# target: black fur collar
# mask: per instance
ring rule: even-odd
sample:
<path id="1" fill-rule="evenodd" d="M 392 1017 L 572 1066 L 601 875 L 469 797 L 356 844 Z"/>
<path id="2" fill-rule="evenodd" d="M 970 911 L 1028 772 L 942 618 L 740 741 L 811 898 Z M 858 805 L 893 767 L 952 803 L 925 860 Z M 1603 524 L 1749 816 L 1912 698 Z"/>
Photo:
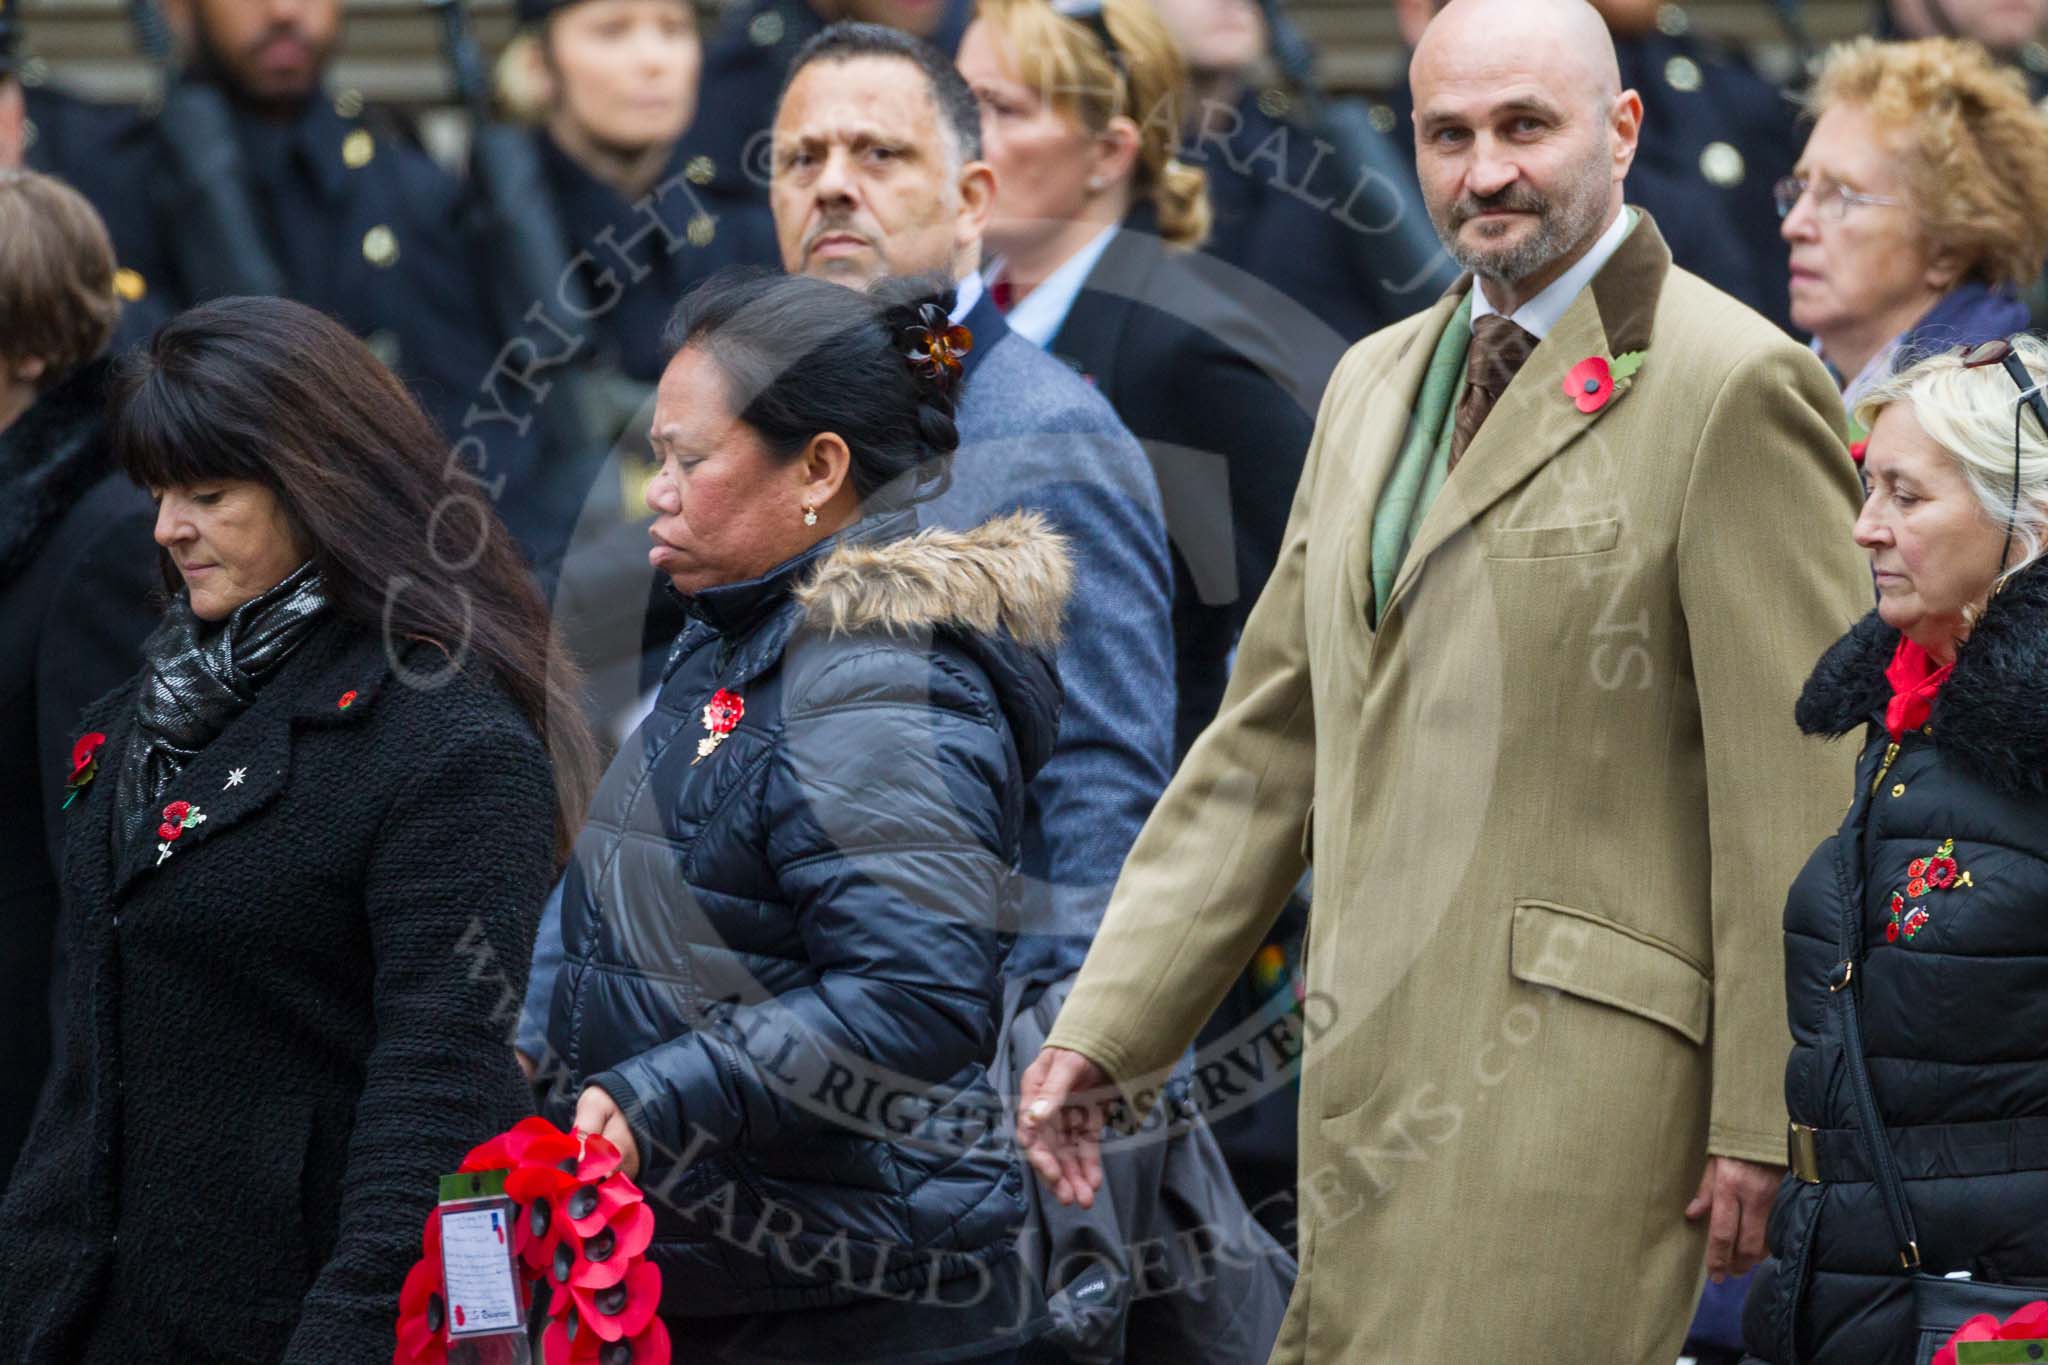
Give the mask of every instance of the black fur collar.
<path id="1" fill-rule="evenodd" d="M 1958 655 L 1954 673 L 1937 697 L 1931 718 L 1934 745 L 1943 758 L 1996 788 L 2014 794 L 2048 795 L 2048 560 L 2019 573 L 1993 600 Z M 1891 692 L 1884 676 L 1900 637 L 1872 612 L 1826 653 L 1805 686 L 1795 714 L 1801 729 L 1810 735 L 1841 736 L 1874 719 L 1879 725 Z"/>
<path id="2" fill-rule="evenodd" d="M 104 437 L 105 388 L 110 362 L 102 358 L 79 368 L 43 395 L 0 435 L 0 582 L 10 581 L 27 566 L 51 530 L 85 491 L 114 470 Z"/>

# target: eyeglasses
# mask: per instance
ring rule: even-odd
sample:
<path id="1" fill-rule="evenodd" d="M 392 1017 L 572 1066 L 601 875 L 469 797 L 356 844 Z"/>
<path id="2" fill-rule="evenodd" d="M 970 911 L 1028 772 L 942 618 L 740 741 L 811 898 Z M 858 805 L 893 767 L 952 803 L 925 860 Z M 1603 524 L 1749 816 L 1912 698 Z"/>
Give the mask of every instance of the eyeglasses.
<path id="1" fill-rule="evenodd" d="M 1906 200 L 1894 197 L 1868 194 L 1851 190 L 1839 184 L 1825 181 L 1817 182 L 1798 177 L 1785 177 L 1773 186 L 1772 195 L 1778 216 L 1782 219 L 1788 217 L 1803 197 L 1812 190 L 1815 213 L 1825 221 L 1841 222 L 1851 206 L 1906 207 Z"/>
<path id="2" fill-rule="evenodd" d="M 1977 344 L 1960 346 L 1958 350 L 1964 369 L 1975 369 L 1995 364 L 2002 365 L 2020 391 L 2021 403 L 2015 408 L 2013 489 L 2007 534 L 1999 565 L 1999 574 L 2004 573 L 2016 527 L 2021 475 L 2020 407 L 2031 409 L 2044 432 L 2048 435 L 2048 401 L 2043 398 L 2040 384 L 2027 370 L 2009 339 L 1998 339 Z"/>
<path id="3" fill-rule="evenodd" d="M 1129 70 L 1124 54 L 1111 32 L 1106 19 L 1105 0 L 1049 0 L 1049 7 L 1058 15 L 1083 25 L 1098 39 L 1106 55 L 1122 80 L 1128 82 Z"/>

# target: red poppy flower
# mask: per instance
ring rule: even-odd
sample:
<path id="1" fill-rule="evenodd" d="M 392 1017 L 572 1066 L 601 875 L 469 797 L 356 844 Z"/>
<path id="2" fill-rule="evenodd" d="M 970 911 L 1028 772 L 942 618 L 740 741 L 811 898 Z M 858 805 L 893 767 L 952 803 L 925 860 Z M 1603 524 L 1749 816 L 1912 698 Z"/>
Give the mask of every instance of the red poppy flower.
<path id="1" fill-rule="evenodd" d="M 644 1255 L 651 1242 L 654 1229 L 654 1218 L 651 1210 L 643 1201 L 621 1208 L 592 1236 L 580 1239 L 580 1246 L 567 1274 L 562 1277 L 573 1289 L 594 1290 L 617 1285 L 627 1276 L 635 1260 Z M 555 1265 L 562 1263 L 558 1248 Z"/>
<path id="2" fill-rule="evenodd" d="M 1928 890 L 1928 886 L 1925 880 L 1919 877 L 1909 881 L 1906 891 L 1908 897 L 1916 899 L 1926 895 Z"/>
<path id="3" fill-rule="evenodd" d="M 337 701 L 337 707 L 344 710 L 348 709 L 358 697 L 358 692 L 352 689 L 345 692 Z"/>
<path id="4" fill-rule="evenodd" d="M 1935 858 L 1926 879 L 1935 887 L 1941 889 L 1948 889 L 1955 883 L 1959 870 L 1957 863 L 1953 858 Z"/>
<path id="5" fill-rule="evenodd" d="M 543 1358 L 547 1365 L 583 1365 L 586 1361 L 600 1365 L 671 1365 L 671 1342 L 666 1325 L 659 1316 L 650 1317 L 643 1328 L 636 1334 L 609 1341 L 583 1326 L 576 1311 L 572 1309 L 550 1321 L 542 1340 Z"/>
<path id="6" fill-rule="evenodd" d="M 717 735 L 725 735 L 734 730 L 744 715 L 745 705 L 743 698 L 739 694 L 720 688 L 704 709 L 703 722 L 706 729 Z"/>
<path id="7" fill-rule="evenodd" d="M 1890 911 L 1895 917 L 1901 914 L 1904 908 L 1904 897 L 1895 891 L 1891 898 Z"/>
<path id="8" fill-rule="evenodd" d="M 103 732 L 92 732 L 81 736 L 75 743 L 71 755 L 72 768 L 69 781 L 75 783 L 94 765 L 96 754 L 107 738 Z"/>
<path id="9" fill-rule="evenodd" d="M 1909 939 L 1915 936 L 1926 925 L 1930 918 L 1926 911 L 1920 909 L 1916 909 L 1906 917 L 1903 923 L 1904 932 Z"/>
<path id="10" fill-rule="evenodd" d="M 160 824 L 157 832 L 160 838 L 166 840 L 176 840 L 182 833 L 182 827 L 167 824 Z"/>
<path id="11" fill-rule="evenodd" d="M 1909 863 L 1908 872 L 1910 878 L 1920 878 L 1925 875 L 1929 867 L 1929 860 L 1924 858 L 1918 858 Z"/>
<path id="12" fill-rule="evenodd" d="M 189 802 L 183 801 L 175 801 L 164 807 L 163 818 L 167 823 L 182 824 L 190 813 L 191 807 Z"/>
<path id="13" fill-rule="evenodd" d="M 1885 928 L 1885 938 L 1888 943 L 1895 943 L 1900 935 L 1900 924 L 1896 921 L 1890 921 Z"/>
<path id="14" fill-rule="evenodd" d="M 1864 463 L 1869 442 L 1867 438 L 1849 445 L 1849 453 L 1852 461 L 1859 466 Z"/>
<path id="15" fill-rule="evenodd" d="M 659 1269 L 652 1264 L 641 1262 L 634 1265 L 619 1283 L 596 1289 L 571 1286 L 579 1321 L 602 1340 L 609 1342 L 638 1335 L 653 1317 L 659 1302 L 661 1278 Z"/>
<path id="16" fill-rule="evenodd" d="M 530 1160 L 552 1165 L 565 1157 L 577 1155 L 579 1148 L 574 1137 L 563 1133 L 545 1118 L 534 1116 L 522 1120 L 508 1131 L 472 1149 L 465 1157 L 459 1169 L 463 1172 L 486 1170 L 510 1170 Z"/>
<path id="17" fill-rule="evenodd" d="M 1572 368 L 1565 378 L 1563 386 L 1565 394 L 1572 398 L 1578 410 L 1583 413 L 1595 413 L 1608 402 L 1614 392 L 1614 381 L 1608 361 L 1602 356 L 1588 356 Z"/>
<path id="18" fill-rule="evenodd" d="M 587 1238 L 596 1234 L 621 1209 L 643 1201 L 644 1197 L 632 1181 L 622 1174 L 614 1174 L 600 1183 L 580 1185 L 563 1202 L 563 1209 L 578 1237 Z"/>
<path id="19" fill-rule="evenodd" d="M 437 1251 L 417 1263 L 408 1274 L 400 1295 L 400 1312 L 396 1328 L 397 1341 L 392 1365 L 446 1365 L 446 1312 L 441 1275 L 440 1259 Z M 433 1226 L 438 1234 L 438 1221 Z"/>

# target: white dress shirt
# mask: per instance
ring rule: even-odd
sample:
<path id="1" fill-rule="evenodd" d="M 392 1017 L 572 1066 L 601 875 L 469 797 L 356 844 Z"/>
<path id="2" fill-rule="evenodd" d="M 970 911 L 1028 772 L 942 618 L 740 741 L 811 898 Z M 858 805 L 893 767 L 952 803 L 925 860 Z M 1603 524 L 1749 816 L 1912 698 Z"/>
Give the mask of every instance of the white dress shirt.
<path id="1" fill-rule="evenodd" d="M 1105 228 L 1012 307 L 1005 318 L 1009 327 L 1043 349 L 1062 328 L 1086 281 L 1114 239 L 1120 226 L 1113 224 Z M 999 259 L 992 264 L 988 276 L 990 280 L 1000 279 L 1007 264 Z"/>
<path id="2" fill-rule="evenodd" d="M 1625 207 L 1594 245 L 1564 273 L 1508 316 L 1510 320 L 1541 341 L 1560 321 L 1572 302 L 1600 271 L 1625 240 L 1635 221 L 1635 210 Z M 1471 318 L 1474 324 L 1482 317 L 1499 313 L 1476 281 L 1472 290 Z"/>

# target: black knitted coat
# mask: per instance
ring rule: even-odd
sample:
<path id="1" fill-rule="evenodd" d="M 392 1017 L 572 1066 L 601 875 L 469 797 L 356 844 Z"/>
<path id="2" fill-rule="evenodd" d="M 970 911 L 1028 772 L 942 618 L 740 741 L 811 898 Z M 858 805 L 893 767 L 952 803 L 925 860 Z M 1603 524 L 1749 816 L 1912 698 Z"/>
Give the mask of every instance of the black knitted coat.
<path id="1" fill-rule="evenodd" d="M 153 829 L 122 847 L 113 834 L 114 779 L 131 732 L 134 682 L 88 709 L 83 726 L 108 734 L 97 778 L 68 810 L 63 923 L 72 971 L 67 1047 L 0 1209 L 0 1354 L 31 1362 L 278 1362 L 358 1365 L 390 1358 L 400 1283 L 416 1258 L 438 1175 L 531 1108 L 509 1049 L 504 980 L 523 981 L 552 868 L 553 786 L 545 749 L 502 689 L 467 673 L 433 690 L 400 680 L 377 634 L 333 618 L 314 630 L 244 712 L 178 774 L 163 797 L 205 817 L 166 842 Z M 416 646 L 402 660 L 421 675 L 442 664 L 441 654 Z"/>
<path id="2" fill-rule="evenodd" d="M 1860 914 L 1865 958 L 1854 974 L 1871 1084 L 1907 1194 L 1925 1272 L 1970 1271 L 1976 1279 L 2048 1285 L 2048 692 L 2048 563 L 2029 569 L 1993 600 L 1960 654 L 1925 726 L 1892 750 L 1882 719 L 1891 692 L 1883 675 L 1900 637 L 1872 614 L 1825 656 L 1804 691 L 1797 718 L 1809 735 L 1864 734 L 1854 798 L 1840 832 L 1823 843 L 1794 883 L 1785 914 L 1788 1004 L 1793 1043 L 1785 1085 L 1790 1118 L 1814 1129 L 1819 1184 L 1787 1175 L 1769 1223 L 1770 1250 L 1744 1308 L 1750 1350 L 1773 1365 L 1912 1365 L 1915 1343 L 1911 1290 L 1856 1121 L 1836 1002 L 1829 991 L 1845 908 Z"/>

